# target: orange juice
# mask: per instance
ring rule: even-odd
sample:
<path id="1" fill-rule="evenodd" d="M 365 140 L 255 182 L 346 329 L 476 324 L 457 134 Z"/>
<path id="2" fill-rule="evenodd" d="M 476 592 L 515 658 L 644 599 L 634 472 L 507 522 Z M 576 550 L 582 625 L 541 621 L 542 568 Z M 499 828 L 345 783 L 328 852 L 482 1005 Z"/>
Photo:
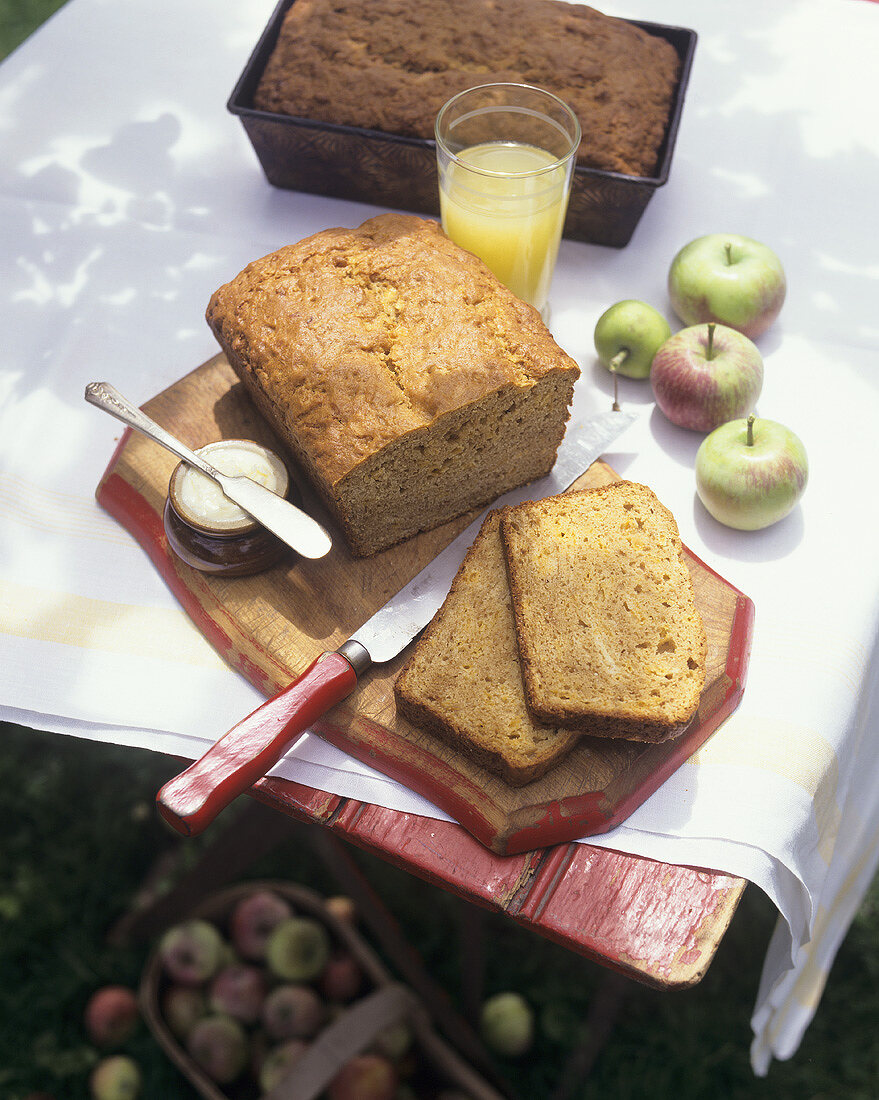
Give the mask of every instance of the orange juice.
<path id="1" fill-rule="evenodd" d="M 442 224 L 447 235 L 460 246 L 478 255 L 513 292 L 542 311 L 546 304 L 564 222 L 568 196 L 568 169 L 552 154 L 538 147 L 514 142 L 493 142 L 465 148 L 442 170 L 439 189 Z"/>

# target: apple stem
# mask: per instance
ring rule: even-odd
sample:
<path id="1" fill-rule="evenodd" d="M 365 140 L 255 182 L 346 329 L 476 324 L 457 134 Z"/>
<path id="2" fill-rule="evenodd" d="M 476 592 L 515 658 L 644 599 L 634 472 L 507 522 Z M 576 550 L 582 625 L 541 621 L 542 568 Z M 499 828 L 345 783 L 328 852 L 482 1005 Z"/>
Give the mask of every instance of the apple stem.
<path id="1" fill-rule="evenodd" d="M 614 385 L 614 399 L 612 407 L 612 411 L 620 411 L 620 406 L 618 400 L 618 369 L 625 361 L 628 357 L 630 353 L 629 348 L 622 348 L 613 358 L 609 364 L 609 369 L 613 375 Z"/>
<path id="2" fill-rule="evenodd" d="M 728 241 L 725 243 L 726 263 L 731 266 L 733 264 L 732 249 L 732 242 Z"/>
<path id="3" fill-rule="evenodd" d="M 747 426 L 746 445 L 750 447 L 754 445 L 753 431 L 755 420 L 755 414 L 750 414 L 747 420 Z"/>
<path id="4" fill-rule="evenodd" d="M 708 334 L 706 354 L 706 359 L 710 361 L 713 357 L 713 347 L 714 331 L 716 326 L 714 322 L 710 322 L 708 325 Z"/>
<path id="5" fill-rule="evenodd" d="M 612 362 L 609 368 L 613 376 L 613 384 L 614 382 L 612 411 L 620 411 L 620 406 L 618 400 L 618 377 L 616 364 Z"/>
<path id="6" fill-rule="evenodd" d="M 614 372 L 617 370 L 624 364 L 630 353 L 630 348 L 624 347 L 614 356 L 609 365 L 610 370 Z"/>

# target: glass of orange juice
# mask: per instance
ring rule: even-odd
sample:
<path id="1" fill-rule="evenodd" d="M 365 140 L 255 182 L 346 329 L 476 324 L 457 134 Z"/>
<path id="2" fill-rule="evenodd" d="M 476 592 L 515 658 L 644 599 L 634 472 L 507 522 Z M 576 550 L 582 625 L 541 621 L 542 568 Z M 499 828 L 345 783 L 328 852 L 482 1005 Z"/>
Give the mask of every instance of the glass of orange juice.
<path id="1" fill-rule="evenodd" d="M 469 88 L 450 99 L 439 112 L 435 126 L 441 219 L 444 231 L 457 244 L 480 257 L 513 292 L 539 310 L 546 321 L 548 317 L 548 297 L 565 218 L 575 159 L 581 136 L 579 122 L 569 107 L 551 92 L 525 84 L 497 83 Z"/>

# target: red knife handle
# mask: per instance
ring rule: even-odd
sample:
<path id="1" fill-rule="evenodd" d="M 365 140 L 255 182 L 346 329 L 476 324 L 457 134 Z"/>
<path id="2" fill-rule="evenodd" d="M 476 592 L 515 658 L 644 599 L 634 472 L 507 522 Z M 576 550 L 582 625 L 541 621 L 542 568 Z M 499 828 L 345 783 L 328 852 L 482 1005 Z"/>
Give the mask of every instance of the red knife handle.
<path id="1" fill-rule="evenodd" d="M 197 836 L 237 797 L 267 773 L 297 738 L 316 720 L 352 692 L 357 682 L 357 674 L 347 659 L 337 651 L 319 656 L 302 675 L 231 729 L 206 751 L 202 757 L 163 786 L 156 797 L 158 812 L 173 827 L 185 836 Z"/>

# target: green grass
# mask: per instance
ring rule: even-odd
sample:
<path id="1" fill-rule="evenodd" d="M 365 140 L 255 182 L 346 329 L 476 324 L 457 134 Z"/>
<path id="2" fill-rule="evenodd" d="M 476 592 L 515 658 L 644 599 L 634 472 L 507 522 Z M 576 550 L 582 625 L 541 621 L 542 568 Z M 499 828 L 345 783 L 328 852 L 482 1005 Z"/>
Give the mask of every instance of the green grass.
<path id="1" fill-rule="evenodd" d="M 43 22 L 64 4 L 64 0 L 0 0 L 0 60 L 19 45 Z"/>
<path id="2" fill-rule="evenodd" d="M 88 1071 L 98 1057 L 82 1030 L 82 1011 L 90 992 L 108 981 L 136 986 L 149 944 L 122 949 L 107 944 L 107 931 L 128 908 L 139 885 L 161 852 L 177 854 L 184 868 L 198 855 L 200 841 L 180 841 L 159 824 L 151 807 L 155 790 L 173 773 L 174 763 L 149 753 L 0 725 L 0 838 L 0 1098 L 22 1100 L 33 1090 L 45 1090 L 61 1100 L 85 1100 Z M 875 884 L 839 955 L 819 1012 L 796 1058 L 774 1065 L 767 1080 L 754 1079 L 749 1065 L 750 1015 L 775 911 L 757 889 L 749 888 L 707 977 L 694 989 L 669 993 L 632 985 L 621 1018 L 590 1079 L 576 1092 L 578 1098 L 701 1100 L 706 1097 L 808 1100 L 876 1100 L 879 1090 L 879 888 Z M 523 992 L 537 1012 L 539 1027 L 533 1052 L 513 1068 L 524 1100 L 550 1096 L 605 971 L 501 917 L 486 913 L 487 993 L 511 988 Z M 352 847 L 351 852 L 433 974 L 461 1009 L 456 898 Z M 308 847 L 290 842 L 251 867 L 247 877 L 279 877 L 329 894 L 339 887 Z M 125 1048 L 140 1062 L 146 1078 L 145 1097 L 190 1100 L 196 1096 L 143 1027 Z"/>
<path id="3" fill-rule="evenodd" d="M 154 792 L 174 772 L 172 763 L 150 753 L 87 742 L 0 724 L 0 1081 L 1 1100 L 21 1100 L 40 1089 L 62 1100 L 85 1100 L 88 1073 L 99 1054 L 87 1043 L 81 1015 L 90 992 L 110 981 L 136 986 L 148 945 L 124 949 L 108 946 L 107 932 L 128 907 L 159 853 L 175 854 L 183 870 L 199 854 L 199 842 L 176 841 L 157 822 L 152 806 Z M 749 1066 L 750 1018 L 763 957 L 775 919 L 772 907 L 757 889 L 749 888 L 707 977 L 696 989 L 666 994 L 633 985 L 619 1022 L 590 1079 L 578 1090 L 577 1099 L 770 1100 L 875 1100 L 879 1092 L 879 886 L 875 883 L 839 954 L 818 1014 L 794 1060 L 774 1065 L 767 1080 L 754 1079 Z M 539 1025 L 534 1051 L 513 1069 L 523 1100 L 547 1098 L 577 1040 L 604 971 L 500 917 L 487 914 L 487 992 L 513 988 L 523 993 L 537 1010 Z M 355 858 L 433 974 L 456 1000 L 460 987 L 456 901 L 449 895 L 354 849 Z M 137 1059 L 145 1075 L 144 1100 L 192 1100 L 197 1097 L 143 1027 L 124 1049 Z M 336 884 L 308 848 L 289 844 L 250 868 L 249 877 L 278 877 L 334 893 Z M 60 5 L 58 0 L 0 0 L 0 58 L 8 53 Z"/>

